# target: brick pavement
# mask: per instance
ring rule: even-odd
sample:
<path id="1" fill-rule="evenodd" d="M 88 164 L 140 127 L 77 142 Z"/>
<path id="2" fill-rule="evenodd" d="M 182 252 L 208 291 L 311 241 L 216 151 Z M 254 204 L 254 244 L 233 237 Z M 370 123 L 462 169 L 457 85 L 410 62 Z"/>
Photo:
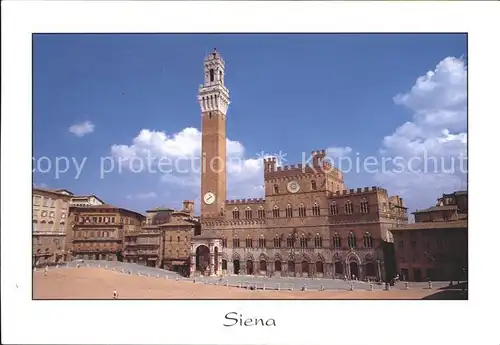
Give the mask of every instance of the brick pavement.
<path id="1" fill-rule="evenodd" d="M 51 269 L 46 277 L 41 269 L 33 273 L 33 295 L 35 299 L 112 299 L 113 291 L 117 290 L 119 294 L 119 299 L 421 299 L 436 292 L 435 289 L 414 288 L 409 290 L 393 289 L 389 291 L 375 290 L 377 291 L 358 290 L 354 291 L 340 290 L 314 291 L 262 291 L 243 289 L 236 287 L 217 286 L 206 284 L 195 284 L 191 281 L 184 281 L 180 280 L 141 276 L 98 268 L 70 268 L 61 269 Z"/>

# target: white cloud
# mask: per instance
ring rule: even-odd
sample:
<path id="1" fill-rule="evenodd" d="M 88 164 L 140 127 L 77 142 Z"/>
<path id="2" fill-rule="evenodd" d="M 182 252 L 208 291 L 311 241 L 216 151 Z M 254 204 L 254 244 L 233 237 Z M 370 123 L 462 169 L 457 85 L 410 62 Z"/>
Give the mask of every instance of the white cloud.
<path id="1" fill-rule="evenodd" d="M 147 170 L 147 156 L 152 162 L 150 172 L 158 174 L 160 181 L 185 193 L 185 197 L 196 197 L 200 191 L 201 179 L 200 175 L 201 133 L 197 128 L 186 128 L 176 134 L 168 135 L 164 132 L 144 129 L 133 139 L 131 145 L 112 145 L 111 150 L 112 157 L 119 161 L 125 169 L 132 167 L 132 170 L 137 171 L 141 163 L 143 167 L 142 171 Z M 226 143 L 228 191 L 228 198 L 246 198 L 263 196 L 263 159 L 274 155 L 259 153 L 253 158 L 246 158 L 244 146 L 240 142 L 227 139 Z M 162 161 L 162 166 L 156 163 Z M 140 158 L 143 163 L 139 162 Z"/>
<path id="2" fill-rule="evenodd" d="M 83 122 L 75 124 L 70 127 L 69 126 L 69 131 L 78 137 L 82 137 L 87 134 L 94 132 L 95 126 L 92 122 L 88 121 Z"/>
<path id="3" fill-rule="evenodd" d="M 410 91 L 394 96 L 394 102 L 412 110 L 413 114 L 412 120 L 406 122 L 399 127 L 391 135 L 384 137 L 380 151 L 383 156 L 390 157 L 400 157 L 406 162 L 417 159 L 419 164 L 412 164 L 412 171 L 406 171 L 399 173 L 383 172 L 375 176 L 376 181 L 384 185 L 394 193 L 399 193 L 408 198 L 411 205 L 415 207 L 423 207 L 433 203 L 441 193 L 466 188 L 467 171 L 461 168 L 467 156 L 467 68 L 463 59 L 447 57 L 438 64 L 435 69 L 418 78 Z"/>
<path id="4" fill-rule="evenodd" d="M 352 152 L 352 148 L 347 146 L 345 147 L 330 147 L 325 150 L 327 157 L 333 158 L 337 158 L 349 156 Z"/>
<path id="5" fill-rule="evenodd" d="M 141 200 L 152 199 L 157 197 L 157 194 L 154 192 L 149 192 L 145 193 L 140 193 L 132 195 L 127 195 L 127 197 L 126 198 L 130 200 Z"/>

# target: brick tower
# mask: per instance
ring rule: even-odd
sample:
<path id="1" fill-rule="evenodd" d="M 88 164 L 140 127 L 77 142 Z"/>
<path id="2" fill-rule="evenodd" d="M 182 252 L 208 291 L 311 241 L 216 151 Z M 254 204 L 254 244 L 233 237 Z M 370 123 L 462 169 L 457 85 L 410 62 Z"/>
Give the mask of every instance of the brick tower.
<path id="1" fill-rule="evenodd" d="M 226 198 L 226 115 L 229 104 L 229 91 L 224 85 L 224 72 L 225 65 L 223 60 L 219 53 L 215 50 L 204 59 L 204 83 L 200 85 L 198 99 L 201 108 L 202 126 L 202 156 L 201 179 L 201 219 L 209 219 L 222 217 Z"/>

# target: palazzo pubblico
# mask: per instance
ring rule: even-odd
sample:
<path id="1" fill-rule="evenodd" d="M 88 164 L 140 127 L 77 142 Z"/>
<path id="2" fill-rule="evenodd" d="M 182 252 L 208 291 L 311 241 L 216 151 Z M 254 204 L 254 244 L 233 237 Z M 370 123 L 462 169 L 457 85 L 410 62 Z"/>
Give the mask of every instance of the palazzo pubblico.
<path id="1" fill-rule="evenodd" d="M 359 279 L 385 279 L 391 257 L 392 236 L 389 230 L 408 222 L 407 211 L 400 196 L 390 196 L 385 189 L 374 186 L 351 189 L 345 187 L 343 173 L 329 164 L 324 150 L 311 152 L 311 164 L 303 165 L 278 166 L 275 158 L 264 159 L 265 199 L 226 200 L 226 115 L 230 101 L 229 92 L 224 83 L 225 73 L 225 62 L 215 49 L 204 60 L 204 83 L 200 86 L 198 100 L 201 108 L 202 128 L 202 152 L 206 163 L 201 172 L 201 205 L 200 222 L 194 229 L 191 238 L 190 275 L 207 274 L 214 275 L 233 274 L 341 278 L 354 276 Z"/>

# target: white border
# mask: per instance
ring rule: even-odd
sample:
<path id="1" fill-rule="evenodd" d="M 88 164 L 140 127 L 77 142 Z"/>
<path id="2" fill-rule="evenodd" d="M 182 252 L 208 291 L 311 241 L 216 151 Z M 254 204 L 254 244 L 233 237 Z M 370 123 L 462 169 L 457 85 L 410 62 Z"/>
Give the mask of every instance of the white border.
<path id="1" fill-rule="evenodd" d="M 500 17 L 498 2 L 385 3 L 339 2 L 304 3 L 152 2 L 51 2 L 3 1 L 2 6 L 2 164 L 1 203 L 2 217 L 1 245 L 2 273 L 2 343 L 42 344 L 71 343 L 118 343 L 183 344 L 193 343 L 220 344 L 261 343 L 288 344 L 407 344 L 498 344 L 500 337 L 493 325 L 495 317 L 483 317 L 478 313 L 498 312 L 491 307 L 500 288 L 495 257 L 499 242 L 496 201 L 497 147 L 499 80 L 498 25 L 494 19 Z M 31 183 L 31 32 L 199 32 L 212 31 L 271 32 L 374 31 L 395 31 L 452 31 L 469 32 L 470 106 L 470 221 L 470 302 L 366 301 L 332 302 L 226 302 L 161 302 L 155 301 L 133 302 L 31 302 Z M 273 316 L 279 326 L 260 330 L 222 327 L 223 314 L 232 310 L 241 311 L 246 315 Z M 99 319 L 94 318 L 97 310 L 103 310 Z"/>

